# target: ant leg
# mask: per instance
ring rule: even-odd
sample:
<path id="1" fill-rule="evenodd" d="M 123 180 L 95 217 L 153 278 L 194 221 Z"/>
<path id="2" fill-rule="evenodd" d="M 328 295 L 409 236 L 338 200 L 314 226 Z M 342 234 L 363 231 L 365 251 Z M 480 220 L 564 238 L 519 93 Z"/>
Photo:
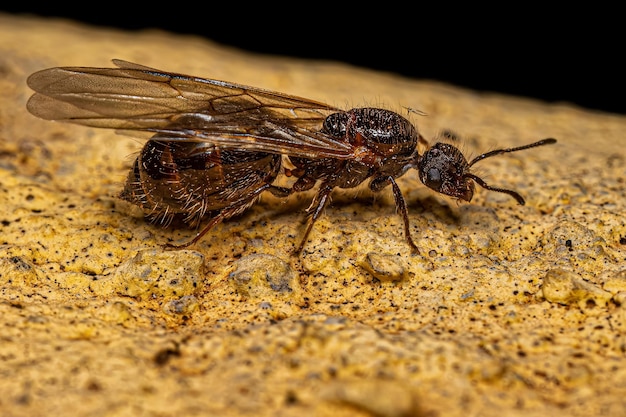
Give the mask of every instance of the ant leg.
<path id="1" fill-rule="evenodd" d="M 300 244 L 293 253 L 295 256 L 301 253 L 314 224 L 327 202 L 333 187 L 328 186 L 322 186 L 306 211 L 308 216 L 309 216 L 307 228 Z M 267 190 L 277 197 L 287 197 L 296 192 L 302 192 L 310 189 L 315 185 L 316 180 L 306 176 L 302 176 L 296 181 L 291 188 L 281 187 L 272 185 L 267 188 Z"/>
<path id="2" fill-rule="evenodd" d="M 273 195 L 277 197 L 287 197 L 291 195 L 294 191 L 293 188 L 291 188 L 281 187 L 272 185 L 266 190 L 268 191 Z"/>
<path id="3" fill-rule="evenodd" d="M 329 196 L 332 191 L 333 187 L 323 183 L 320 187 L 318 192 L 309 206 L 306 211 L 309 217 L 307 226 L 304 235 L 300 244 L 293 254 L 297 255 L 301 253 L 305 244 L 314 224 L 319 217 L 323 209 L 327 204 Z"/>
<path id="4" fill-rule="evenodd" d="M 273 188 L 279 189 L 283 187 L 274 187 L 269 184 L 264 184 L 249 195 L 220 210 L 218 214 L 209 221 L 196 235 L 193 239 L 179 245 L 168 243 L 164 246 L 167 248 L 174 249 L 183 249 L 193 245 L 199 241 L 204 236 L 215 226 L 224 220 L 239 214 L 243 212 L 253 204 L 261 192 L 268 190 L 272 191 Z"/>
<path id="5" fill-rule="evenodd" d="M 404 222 L 405 235 L 407 242 L 411 248 L 412 253 L 419 254 L 419 250 L 417 246 L 414 242 L 411 236 L 410 229 L 410 225 L 406 203 L 401 191 L 394 179 L 391 176 L 389 179 L 391 183 L 396 205 L 396 209 L 400 212 Z"/>
<path id="6" fill-rule="evenodd" d="M 420 254 L 419 249 L 412 239 L 410 231 L 410 224 L 406 202 L 399 187 L 394 178 L 390 176 L 384 177 L 376 177 L 370 184 L 370 189 L 375 192 L 379 191 L 387 185 L 391 184 L 397 212 L 401 215 L 404 223 L 405 238 L 411 249 L 411 252 L 415 254 Z"/>
<path id="7" fill-rule="evenodd" d="M 193 245 L 196 243 L 207 233 L 216 225 L 225 219 L 230 217 L 234 214 L 229 214 L 228 210 L 221 210 L 219 214 L 212 218 L 206 226 L 199 232 L 196 235 L 193 239 L 188 240 L 188 241 L 178 245 L 177 244 L 167 243 L 164 247 L 171 249 L 183 249 Z"/>

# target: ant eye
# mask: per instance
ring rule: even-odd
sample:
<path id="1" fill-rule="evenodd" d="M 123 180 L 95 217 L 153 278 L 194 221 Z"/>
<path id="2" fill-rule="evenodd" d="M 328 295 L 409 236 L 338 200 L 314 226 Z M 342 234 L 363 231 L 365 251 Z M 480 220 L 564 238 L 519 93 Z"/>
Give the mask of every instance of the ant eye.
<path id="1" fill-rule="evenodd" d="M 441 174 L 439 170 L 435 168 L 430 168 L 426 174 L 425 183 L 428 187 L 435 190 L 439 190 L 441 188 L 442 182 Z"/>

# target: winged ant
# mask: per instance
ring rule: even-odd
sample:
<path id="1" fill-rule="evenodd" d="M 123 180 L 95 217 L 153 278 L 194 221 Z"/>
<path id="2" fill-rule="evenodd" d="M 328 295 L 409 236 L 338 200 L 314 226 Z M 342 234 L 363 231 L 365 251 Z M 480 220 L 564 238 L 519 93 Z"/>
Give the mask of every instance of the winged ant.
<path id="1" fill-rule="evenodd" d="M 488 190 L 508 194 L 523 206 L 525 199 L 515 191 L 491 186 L 470 171 L 473 165 L 489 157 L 555 143 L 556 139 L 548 138 L 523 146 L 494 150 L 480 155 L 468 162 L 459 149 L 449 143 L 439 142 L 419 154 L 418 145 L 428 144 L 410 121 L 394 111 L 377 108 L 356 108 L 346 111 L 315 101 L 249 86 L 167 72 L 120 60 L 112 60 L 118 68 L 60 67 L 45 69 L 30 75 L 27 83 L 36 93 L 28 100 L 27 108 L 32 114 L 41 118 L 95 127 L 148 132 L 153 135 L 146 143 L 134 163 L 120 197 L 142 208 L 150 220 L 167 225 L 177 217 L 192 226 L 199 226 L 203 220 L 209 219 L 195 237 L 179 247 L 187 247 L 197 242 L 219 222 L 246 211 L 265 191 L 281 197 L 311 189 L 318 184 L 317 192 L 307 210 L 308 223 L 296 253 L 301 252 L 316 221 L 322 212 L 335 188 L 353 188 L 368 180 L 370 189 L 376 193 L 391 185 L 397 211 L 403 218 L 405 238 L 414 253 L 420 252 L 411 235 L 406 202 L 396 180 L 411 169 L 416 169 L 422 182 L 431 189 L 460 200 L 471 201 L 476 184 Z M 281 173 L 296 179 L 290 187 L 278 187 L 274 182 Z M 287 158 L 293 168 L 283 167 L 283 157 Z"/>

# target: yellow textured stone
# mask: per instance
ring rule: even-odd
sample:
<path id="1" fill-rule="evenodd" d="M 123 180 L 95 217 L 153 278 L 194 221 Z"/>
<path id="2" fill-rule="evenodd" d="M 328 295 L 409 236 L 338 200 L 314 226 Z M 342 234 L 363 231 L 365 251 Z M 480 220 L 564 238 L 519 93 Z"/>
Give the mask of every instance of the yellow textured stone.
<path id="1" fill-rule="evenodd" d="M 0 233 L 0 415 L 143 416 L 367 416 L 434 415 L 447 416 L 623 416 L 626 409 L 626 341 L 623 286 L 617 284 L 626 258 L 626 117 L 473 91 L 335 64 L 248 54 L 193 37 L 157 32 L 123 32 L 77 25 L 70 22 L 0 15 Z M 25 106 L 31 92 L 25 80 L 33 72 L 53 66 L 110 66 L 113 57 L 166 70 L 257 86 L 314 99 L 342 107 L 376 105 L 407 114 L 406 107 L 421 110 L 428 115 L 408 114 L 427 139 L 448 128 L 464 137 L 462 148 L 469 155 L 554 137 L 558 144 L 485 160 L 475 167 L 488 184 L 518 190 L 527 200 L 521 207 L 510 198 L 478 187 L 472 204 L 458 204 L 425 188 L 414 171 L 397 180 L 408 204 L 412 232 L 421 254 L 411 256 L 390 188 L 374 196 L 365 189 L 335 192 L 299 257 L 291 255 L 304 231 L 304 212 L 314 194 L 304 193 L 285 200 L 266 195 L 246 213 L 217 226 L 197 244 L 182 252 L 164 251 L 162 244 L 190 239 L 194 230 L 165 229 L 144 221 L 141 212 L 116 198 L 143 140 L 102 130 L 40 120 L 28 113 Z M 543 297 L 542 288 L 548 271 L 568 270 L 589 288 L 606 288 L 602 303 L 559 303 Z"/>

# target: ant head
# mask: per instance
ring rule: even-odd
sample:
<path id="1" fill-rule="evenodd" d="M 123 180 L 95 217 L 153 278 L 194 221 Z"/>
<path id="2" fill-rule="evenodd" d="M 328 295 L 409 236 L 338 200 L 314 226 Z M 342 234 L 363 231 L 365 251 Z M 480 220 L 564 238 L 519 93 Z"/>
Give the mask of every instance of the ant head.
<path id="1" fill-rule="evenodd" d="M 479 155 L 469 163 L 459 149 L 447 143 L 437 143 L 420 156 L 417 163 L 420 180 L 428 187 L 440 193 L 468 202 L 472 199 L 476 183 L 485 189 L 510 195 L 521 205 L 525 204 L 523 197 L 515 191 L 489 186 L 485 181 L 470 172 L 470 168 L 476 163 L 486 158 L 500 154 L 514 152 L 543 145 L 556 143 L 555 139 L 549 138 L 540 141 L 519 147 L 495 150 Z"/>
<path id="2" fill-rule="evenodd" d="M 465 157 L 459 149 L 449 144 L 439 142 L 427 150 L 420 158 L 417 166 L 420 179 L 426 186 L 440 193 L 469 202 L 472 199 L 474 191 L 474 183 L 470 177 L 466 176 L 469 171 L 469 165 Z"/>

